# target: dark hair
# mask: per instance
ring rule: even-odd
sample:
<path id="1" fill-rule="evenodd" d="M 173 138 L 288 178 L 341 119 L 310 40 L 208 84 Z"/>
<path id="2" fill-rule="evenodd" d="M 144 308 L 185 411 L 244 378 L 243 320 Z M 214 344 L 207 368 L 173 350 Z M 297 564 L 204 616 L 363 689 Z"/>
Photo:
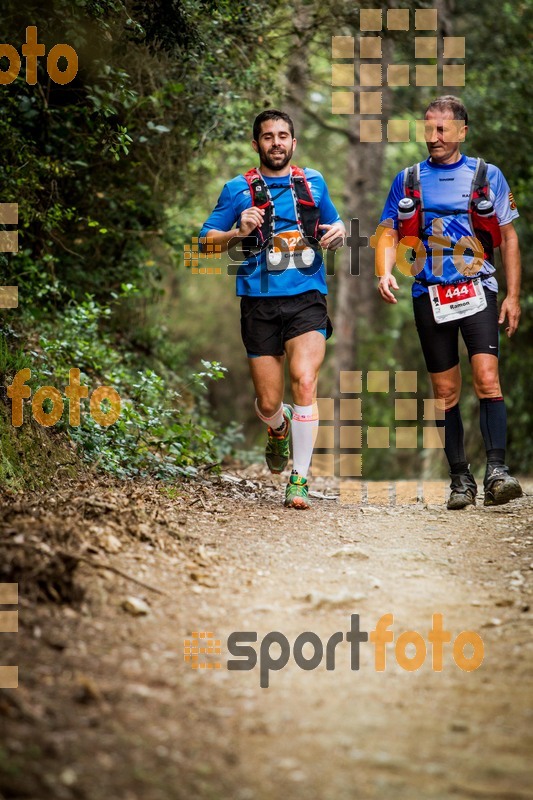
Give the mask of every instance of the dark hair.
<path id="1" fill-rule="evenodd" d="M 462 102 L 458 97 L 451 95 L 445 95 L 437 98 L 430 103 L 426 109 L 426 113 L 433 109 L 437 109 L 441 111 L 450 110 L 453 114 L 453 118 L 457 120 L 464 120 L 466 126 L 468 123 L 468 114 L 466 108 Z"/>
<path id="2" fill-rule="evenodd" d="M 280 119 L 284 121 L 288 124 L 291 133 L 291 137 L 294 138 L 294 125 L 292 119 L 284 112 L 274 109 L 267 109 L 259 114 L 255 119 L 253 125 L 253 140 L 258 141 L 261 131 L 261 124 L 266 121 Z"/>

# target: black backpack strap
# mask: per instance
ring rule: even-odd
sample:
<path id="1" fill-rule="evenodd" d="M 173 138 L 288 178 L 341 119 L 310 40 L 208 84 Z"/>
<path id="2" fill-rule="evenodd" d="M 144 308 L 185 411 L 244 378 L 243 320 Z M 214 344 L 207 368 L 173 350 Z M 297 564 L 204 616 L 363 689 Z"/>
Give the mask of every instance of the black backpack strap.
<path id="1" fill-rule="evenodd" d="M 247 256 L 262 251 L 268 244 L 272 237 L 274 225 L 273 214 L 273 205 L 270 198 L 268 189 L 262 175 L 258 169 L 254 168 L 245 173 L 244 177 L 248 185 L 251 197 L 252 206 L 263 209 L 265 213 L 261 227 L 257 228 L 248 236 L 243 239 L 242 250 Z"/>
<path id="2" fill-rule="evenodd" d="M 423 195 L 421 182 L 420 177 L 420 163 L 417 163 L 414 168 L 415 172 L 415 191 L 418 191 L 420 199 L 421 217 L 421 231 L 425 231 L 425 214 L 423 200 Z"/>
<path id="3" fill-rule="evenodd" d="M 318 241 L 320 237 L 319 229 L 320 217 L 320 209 L 316 204 L 313 196 L 303 168 L 291 165 L 291 179 L 295 197 L 295 211 L 299 230 L 304 239 L 309 246 L 316 250 L 318 246 Z"/>
<path id="4" fill-rule="evenodd" d="M 416 165 L 412 165 L 404 170 L 404 189 L 405 193 L 410 192 L 414 192 L 415 188 L 416 170 Z"/>
<path id="5" fill-rule="evenodd" d="M 482 158 L 478 158 L 472 182 L 469 202 L 471 203 L 474 197 L 484 196 L 489 200 L 489 195 L 490 185 L 487 176 L 487 164 Z"/>

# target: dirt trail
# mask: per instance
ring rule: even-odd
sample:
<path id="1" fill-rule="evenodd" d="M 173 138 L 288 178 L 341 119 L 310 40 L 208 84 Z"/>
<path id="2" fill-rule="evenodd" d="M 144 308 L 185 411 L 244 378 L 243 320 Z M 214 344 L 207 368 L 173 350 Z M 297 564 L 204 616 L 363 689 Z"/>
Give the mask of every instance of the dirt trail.
<path id="1" fill-rule="evenodd" d="M 0 533 L 8 557 L 1 580 L 20 575 L 19 634 L 3 634 L 3 664 L 19 664 L 19 689 L 0 694 L 0 720 L 7 734 L 0 755 L 0 784 L 5 798 L 109 800 L 274 800 L 346 800 L 354 798 L 457 800 L 533 798 L 531 589 L 533 574 L 531 516 L 533 501 L 530 495 L 503 507 L 450 513 L 437 506 L 378 508 L 342 505 L 336 500 L 317 499 L 309 512 L 286 511 L 280 506 L 280 489 L 272 480 L 264 483 L 243 480 L 166 489 L 154 484 L 79 484 L 57 491 L 52 499 L 43 495 L 6 497 Z M 345 640 L 337 646 L 335 670 L 301 670 L 292 657 L 292 645 L 301 632 L 314 631 L 325 646 L 332 633 L 349 631 L 351 614 L 359 614 L 361 630 L 370 632 L 385 613 L 394 614 L 394 641 L 404 630 L 417 630 L 429 644 L 426 662 L 412 673 L 396 664 L 394 643 L 386 646 L 386 670 L 374 670 L 374 644 L 362 642 L 360 670 L 350 670 L 350 646 Z M 259 665 L 248 671 L 228 671 L 226 641 L 232 631 L 257 631 L 256 652 L 267 633 L 279 630 L 291 645 L 291 658 L 284 669 L 270 673 L 270 688 L 261 688 Z M 428 634 L 433 613 L 442 613 L 453 640 L 464 629 L 481 635 L 485 651 L 482 667 L 469 673 L 456 667 L 450 643 L 445 645 L 443 671 L 433 672 Z M 183 659 L 183 641 L 195 631 L 211 631 L 222 641 L 221 669 L 192 669 Z M 131 594 L 149 604 L 149 613 L 135 617 L 121 606 Z M 29 588 L 38 582 L 42 593 L 67 598 L 67 603 L 37 602 Z M 104 562 L 165 593 L 158 593 L 94 564 Z M 71 562 L 57 553 L 82 553 L 87 561 Z M 79 586 L 86 592 L 81 604 L 74 599 Z M 308 644 L 302 654 L 309 659 L 313 650 Z"/>

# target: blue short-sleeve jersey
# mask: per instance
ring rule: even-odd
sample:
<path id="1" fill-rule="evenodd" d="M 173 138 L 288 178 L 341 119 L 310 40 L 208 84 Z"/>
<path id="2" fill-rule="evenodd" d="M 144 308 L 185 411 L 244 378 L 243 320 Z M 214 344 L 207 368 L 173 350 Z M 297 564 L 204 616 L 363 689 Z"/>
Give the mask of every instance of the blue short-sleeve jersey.
<path id="1" fill-rule="evenodd" d="M 453 253 L 444 251 L 442 258 L 442 275 L 433 275 L 431 250 L 427 238 L 432 234 L 433 220 L 442 219 L 442 235 L 452 240 L 446 247 L 452 248 L 463 237 L 472 237 L 469 221 L 469 199 L 477 159 L 463 155 L 456 163 L 445 165 L 433 164 L 429 158 L 420 164 L 420 180 L 422 191 L 423 209 L 434 209 L 425 212 L 426 235 L 422 238 L 427 255 L 423 270 L 418 273 L 412 287 L 413 296 L 418 296 L 428 291 L 427 284 L 460 282 L 466 278 L 456 269 Z M 487 163 L 487 175 L 490 185 L 490 194 L 500 226 L 510 223 L 519 216 L 506 180 L 499 168 Z M 405 196 L 403 170 L 394 179 L 381 216 L 381 223 L 391 219 L 394 228 L 398 229 L 398 203 Z M 496 268 L 485 259 L 480 273 L 483 285 L 488 289 L 497 291 L 498 287 L 494 274 Z M 464 255 L 464 262 L 471 263 L 473 256 Z M 451 215 L 455 210 L 463 213 Z"/>
<path id="2" fill-rule="evenodd" d="M 298 230 L 293 197 L 290 187 L 290 175 L 278 177 L 263 176 L 270 191 L 274 207 L 275 223 L 274 234 L 284 239 L 283 250 L 267 248 L 257 255 L 251 255 L 240 264 L 236 264 L 236 292 L 238 296 L 285 296 L 298 294 L 316 289 L 327 295 L 327 288 L 324 263 L 321 253 L 303 246 Z M 201 229 L 200 236 L 204 237 L 211 230 L 230 231 L 234 226 L 239 227 L 241 213 L 252 206 L 250 192 L 246 179 L 241 175 L 225 184 L 215 208 Z M 340 216 L 332 202 L 323 176 L 316 170 L 305 168 L 304 173 L 316 204 L 320 211 L 320 224 L 332 224 L 340 221 Z"/>

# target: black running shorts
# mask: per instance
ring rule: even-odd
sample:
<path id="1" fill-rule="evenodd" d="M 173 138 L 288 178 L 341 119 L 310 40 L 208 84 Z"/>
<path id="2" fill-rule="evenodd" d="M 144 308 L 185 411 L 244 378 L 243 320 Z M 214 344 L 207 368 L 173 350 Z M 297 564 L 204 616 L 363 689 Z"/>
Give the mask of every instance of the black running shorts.
<path id="1" fill-rule="evenodd" d="M 430 373 L 438 373 L 450 369 L 459 363 L 459 346 L 458 335 L 460 331 L 468 351 L 469 360 L 477 353 L 499 356 L 499 338 L 497 293 L 486 289 L 487 305 L 485 309 L 465 318 L 438 324 L 433 317 L 429 292 L 413 299 L 414 316 L 427 368 Z"/>
<path id="2" fill-rule="evenodd" d="M 241 335 L 249 358 L 265 355 L 280 356 L 284 354 L 284 346 L 286 341 L 307 332 L 317 330 L 322 332 L 326 339 L 330 337 L 333 329 L 327 311 L 326 297 L 318 289 L 296 295 L 275 297 L 265 297 L 245 296 L 241 298 Z"/>

